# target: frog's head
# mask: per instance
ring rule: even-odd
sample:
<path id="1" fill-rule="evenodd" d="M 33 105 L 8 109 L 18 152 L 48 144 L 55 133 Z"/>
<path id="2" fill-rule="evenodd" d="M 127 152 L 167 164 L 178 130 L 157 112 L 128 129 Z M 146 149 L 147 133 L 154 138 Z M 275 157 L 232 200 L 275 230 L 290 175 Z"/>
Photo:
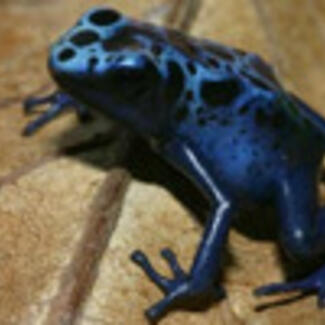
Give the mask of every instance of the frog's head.
<path id="1" fill-rule="evenodd" d="M 84 14 L 75 25 L 58 40 L 51 48 L 49 59 L 49 68 L 54 78 L 62 89 L 78 100 L 112 117 L 127 123 L 145 133 L 154 133 L 160 128 L 167 113 L 163 111 L 166 88 L 166 76 L 156 52 L 161 50 L 163 40 L 159 28 L 132 20 L 111 9 L 103 8 L 95 8 Z"/>

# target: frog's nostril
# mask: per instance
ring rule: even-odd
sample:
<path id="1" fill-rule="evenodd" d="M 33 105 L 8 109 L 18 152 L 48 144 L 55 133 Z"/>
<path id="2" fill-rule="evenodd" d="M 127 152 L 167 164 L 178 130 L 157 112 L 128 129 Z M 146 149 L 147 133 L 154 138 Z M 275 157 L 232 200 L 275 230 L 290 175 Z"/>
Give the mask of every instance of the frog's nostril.
<path id="1" fill-rule="evenodd" d="M 120 19 L 120 14 L 117 12 L 113 10 L 107 9 L 103 9 L 101 10 L 95 11 L 89 18 L 92 23 L 99 26 L 104 26 L 109 25 L 116 22 Z"/>
<path id="2" fill-rule="evenodd" d="M 70 48 L 65 48 L 67 49 L 63 49 L 59 54 L 58 57 L 59 61 L 64 62 L 65 62 L 73 58 L 76 54 L 76 52 L 74 50 Z"/>
<path id="3" fill-rule="evenodd" d="M 96 32 L 89 30 L 85 30 L 78 33 L 71 37 L 71 42 L 77 46 L 81 46 L 80 47 L 89 45 L 99 40 L 99 36 Z"/>

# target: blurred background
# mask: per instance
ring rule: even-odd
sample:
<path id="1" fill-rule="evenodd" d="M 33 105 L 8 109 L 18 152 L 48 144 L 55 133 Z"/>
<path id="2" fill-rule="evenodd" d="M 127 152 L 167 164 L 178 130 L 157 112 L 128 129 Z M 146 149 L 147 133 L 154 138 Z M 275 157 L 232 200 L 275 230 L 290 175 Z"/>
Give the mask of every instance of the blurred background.
<path id="1" fill-rule="evenodd" d="M 129 148 L 128 133 L 111 123 L 99 121 L 88 126 L 81 126 L 73 114 L 60 118 L 29 139 L 21 138 L 21 131 L 28 120 L 22 115 L 22 101 L 29 96 L 50 93 L 55 87 L 47 72 L 46 63 L 48 47 L 59 35 L 72 25 L 83 12 L 94 5 L 104 5 L 116 8 L 128 15 L 154 23 L 178 29 L 196 36 L 207 38 L 259 54 L 275 67 L 277 76 L 285 86 L 307 102 L 325 117 L 325 0 L 123 0 L 89 1 L 79 0 L 0 0 L 0 242 L 0 324 L 146 324 L 142 310 L 161 298 L 161 294 L 129 260 L 129 255 L 135 247 L 145 250 L 159 269 L 169 272 L 159 256 L 159 249 L 167 246 L 175 249 L 184 267 L 189 267 L 203 227 L 193 216 L 193 211 L 178 196 L 181 181 L 178 189 L 162 186 L 152 181 L 158 177 L 162 183 L 174 176 L 154 157 L 145 159 L 146 151 L 128 154 L 129 160 L 138 160 L 134 175 L 117 163 Z M 287 274 L 279 256 L 278 248 L 272 241 L 244 235 L 234 229 L 230 235 L 228 266 L 224 281 L 228 294 L 227 299 L 202 313 L 177 312 L 167 316 L 160 324 L 262 324 L 325 324 L 325 317 L 316 307 L 316 298 L 309 297 L 290 303 L 290 294 L 288 303 L 270 308 L 256 308 L 262 303 L 278 301 L 274 297 L 257 300 L 251 294 L 252 288 L 266 283 L 283 280 Z M 149 177 L 141 175 L 141 169 L 148 169 Z M 111 130 L 117 139 L 111 142 Z"/>

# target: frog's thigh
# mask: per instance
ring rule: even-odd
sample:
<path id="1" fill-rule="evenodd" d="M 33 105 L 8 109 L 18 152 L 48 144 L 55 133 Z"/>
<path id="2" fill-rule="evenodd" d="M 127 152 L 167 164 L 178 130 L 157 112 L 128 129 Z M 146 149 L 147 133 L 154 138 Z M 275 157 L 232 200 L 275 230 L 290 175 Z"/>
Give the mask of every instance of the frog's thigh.
<path id="1" fill-rule="evenodd" d="M 325 234 L 325 218 L 324 208 L 319 207 L 317 200 L 317 168 L 304 165 L 284 173 L 279 181 L 276 190 L 276 202 L 280 219 L 280 236 L 281 242 L 289 256 L 299 259 L 308 259 L 325 251 L 325 240 L 323 239 Z"/>

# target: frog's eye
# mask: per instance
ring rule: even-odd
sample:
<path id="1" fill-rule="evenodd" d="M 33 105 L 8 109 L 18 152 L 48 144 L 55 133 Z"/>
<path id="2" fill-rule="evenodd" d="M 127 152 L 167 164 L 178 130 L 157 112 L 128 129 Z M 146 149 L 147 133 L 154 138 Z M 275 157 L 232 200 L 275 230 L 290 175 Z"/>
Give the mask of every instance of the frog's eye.
<path id="1" fill-rule="evenodd" d="M 120 14 L 117 12 L 111 9 L 100 9 L 91 14 L 89 18 L 90 22 L 97 26 L 107 26 L 112 24 L 116 22 L 120 19 Z"/>
<path id="2" fill-rule="evenodd" d="M 158 84 L 160 77 L 159 73 L 155 65 L 147 60 L 142 62 L 135 65 L 128 65 L 127 61 L 118 66 L 114 70 L 109 73 L 109 83 L 113 89 L 112 88 L 112 92 L 119 97 L 128 100 L 140 101 L 144 98 L 148 96 L 155 88 Z"/>
<path id="3" fill-rule="evenodd" d="M 114 75 L 113 73 L 114 80 L 120 85 L 124 84 L 129 86 L 129 87 L 135 84 L 139 84 L 144 82 L 145 81 L 146 75 L 145 71 L 144 71 L 140 69 L 125 67 L 118 69 Z"/>

